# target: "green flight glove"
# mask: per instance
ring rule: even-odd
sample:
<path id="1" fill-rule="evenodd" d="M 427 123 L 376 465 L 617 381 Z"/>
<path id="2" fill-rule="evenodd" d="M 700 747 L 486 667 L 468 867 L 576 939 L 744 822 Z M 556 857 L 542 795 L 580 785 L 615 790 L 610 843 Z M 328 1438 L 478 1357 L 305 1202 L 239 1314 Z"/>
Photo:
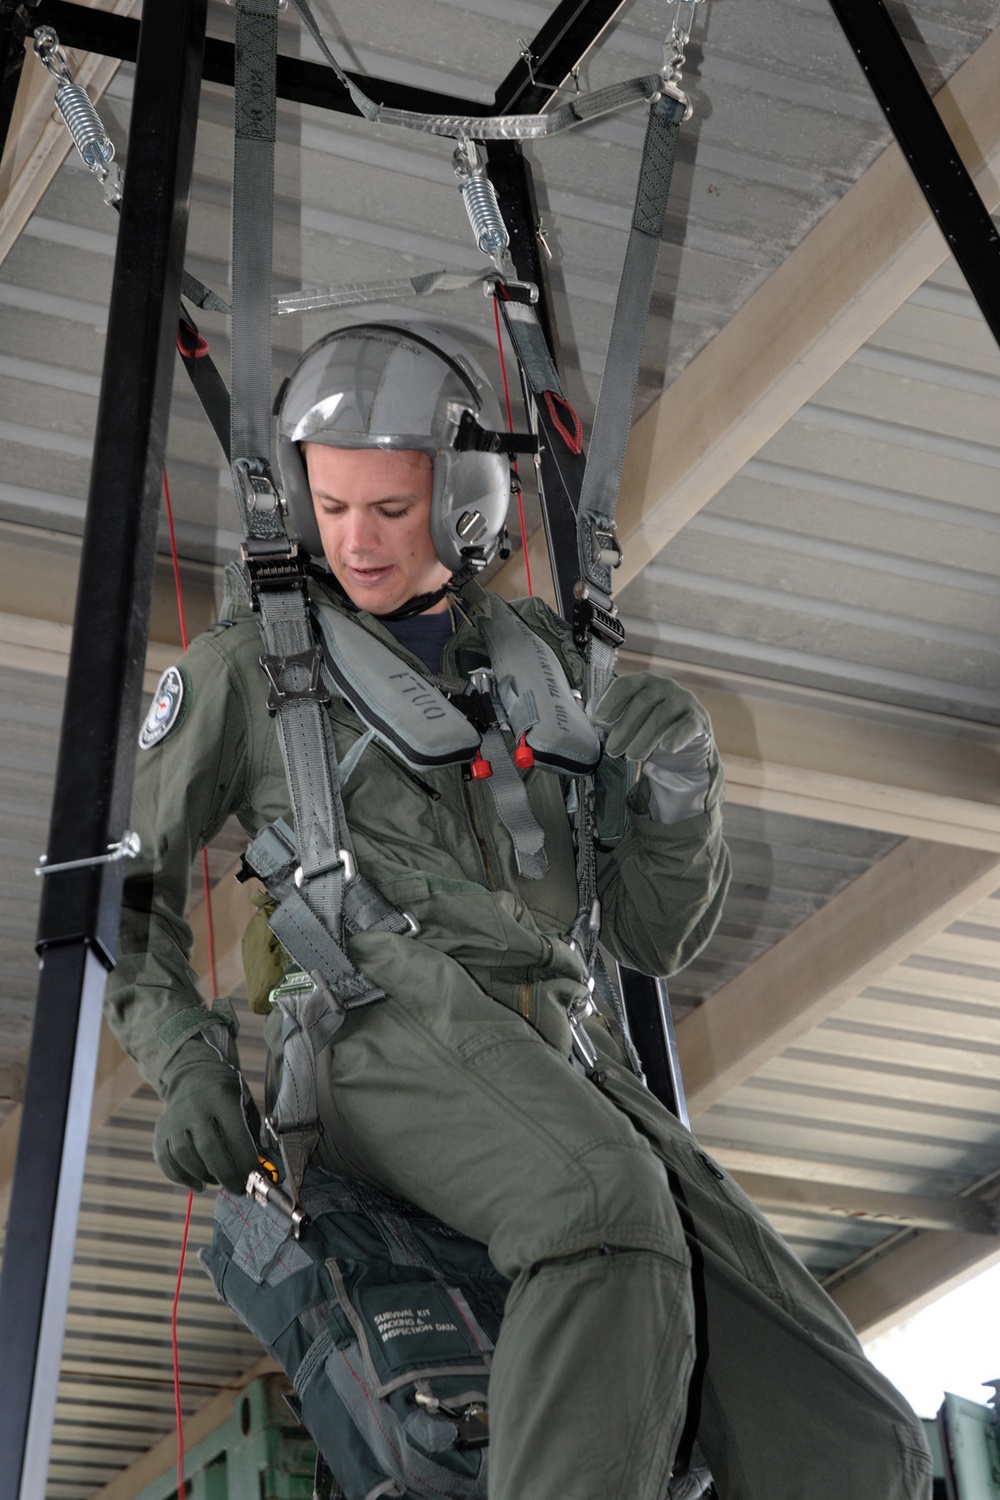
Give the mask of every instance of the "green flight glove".
<path id="1" fill-rule="evenodd" d="M 183 1042 L 169 1061 L 158 1083 L 166 1105 L 155 1126 L 153 1152 L 157 1165 L 168 1179 L 199 1192 L 209 1182 L 216 1182 L 235 1194 L 243 1194 L 249 1174 L 258 1168 L 259 1114 L 239 1074 L 200 1034 Z"/>
<path id="2" fill-rule="evenodd" d="M 642 773 L 649 785 L 649 815 L 656 821 L 668 825 L 705 812 L 713 786 L 718 784 L 718 758 L 707 713 L 694 695 L 673 681 L 644 671 L 615 679 L 592 714 L 596 723 L 607 730 L 605 752 L 612 756 L 622 756 L 641 763 Z"/>

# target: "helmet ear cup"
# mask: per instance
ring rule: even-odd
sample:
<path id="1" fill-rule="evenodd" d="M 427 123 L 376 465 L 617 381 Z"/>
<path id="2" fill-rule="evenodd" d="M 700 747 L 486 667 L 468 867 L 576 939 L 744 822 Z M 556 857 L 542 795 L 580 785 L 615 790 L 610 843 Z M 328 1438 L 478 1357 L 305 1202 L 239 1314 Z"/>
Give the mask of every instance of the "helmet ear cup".
<path id="1" fill-rule="evenodd" d="M 437 556 L 453 573 L 466 564 L 483 566 L 495 552 L 506 519 L 510 494 L 510 464 L 506 456 L 468 451 L 443 450 L 434 459 L 434 485 L 431 513 L 431 538 Z"/>

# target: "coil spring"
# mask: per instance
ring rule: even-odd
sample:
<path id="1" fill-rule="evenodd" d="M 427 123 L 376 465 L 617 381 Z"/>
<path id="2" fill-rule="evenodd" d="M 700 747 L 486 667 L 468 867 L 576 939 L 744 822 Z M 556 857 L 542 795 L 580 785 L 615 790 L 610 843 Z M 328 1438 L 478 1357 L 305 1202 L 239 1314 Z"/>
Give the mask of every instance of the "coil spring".
<path id="1" fill-rule="evenodd" d="M 462 183 L 461 192 L 468 216 L 480 251 L 492 257 L 497 256 L 509 246 L 509 238 L 494 188 L 483 170 L 479 169 L 469 174 Z"/>
<path id="2" fill-rule="evenodd" d="M 115 154 L 115 149 L 86 90 L 79 84 L 65 79 L 56 90 L 55 103 L 84 161 L 90 170 L 105 176 Z"/>

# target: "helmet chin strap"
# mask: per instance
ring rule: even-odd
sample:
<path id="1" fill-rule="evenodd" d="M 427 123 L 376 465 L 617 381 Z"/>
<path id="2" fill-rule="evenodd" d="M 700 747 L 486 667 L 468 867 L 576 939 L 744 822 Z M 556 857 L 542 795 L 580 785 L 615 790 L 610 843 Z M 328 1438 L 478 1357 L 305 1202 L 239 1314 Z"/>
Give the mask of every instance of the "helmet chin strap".
<path id="1" fill-rule="evenodd" d="M 456 593 L 479 571 L 469 563 L 465 563 L 459 570 L 452 574 L 445 584 L 435 591 L 416 596 L 394 611 L 376 617 L 385 620 L 395 620 L 404 619 L 425 612 L 450 594 Z"/>
<path id="2" fill-rule="evenodd" d="M 450 594 L 456 593 L 474 576 L 478 569 L 466 562 L 437 590 L 415 596 L 395 610 L 374 616 L 383 620 L 400 620 L 425 612 Z M 333 572 L 317 567 L 314 563 L 312 571 L 330 585 L 352 612 L 359 612 L 361 607 L 353 601 Z"/>

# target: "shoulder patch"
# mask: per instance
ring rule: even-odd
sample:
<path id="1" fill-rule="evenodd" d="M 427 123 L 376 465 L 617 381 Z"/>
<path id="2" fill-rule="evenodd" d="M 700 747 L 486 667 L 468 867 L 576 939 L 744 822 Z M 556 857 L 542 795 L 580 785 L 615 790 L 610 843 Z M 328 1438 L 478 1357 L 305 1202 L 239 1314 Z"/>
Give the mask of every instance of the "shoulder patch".
<path id="1" fill-rule="evenodd" d="M 188 683 L 186 675 L 179 666 L 171 666 L 164 671 L 156 688 L 152 703 L 139 732 L 138 742 L 140 749 L 150 749 L 166 737 L 168 733 L 180 723 L 186 712 L 188 704 Z"/>

